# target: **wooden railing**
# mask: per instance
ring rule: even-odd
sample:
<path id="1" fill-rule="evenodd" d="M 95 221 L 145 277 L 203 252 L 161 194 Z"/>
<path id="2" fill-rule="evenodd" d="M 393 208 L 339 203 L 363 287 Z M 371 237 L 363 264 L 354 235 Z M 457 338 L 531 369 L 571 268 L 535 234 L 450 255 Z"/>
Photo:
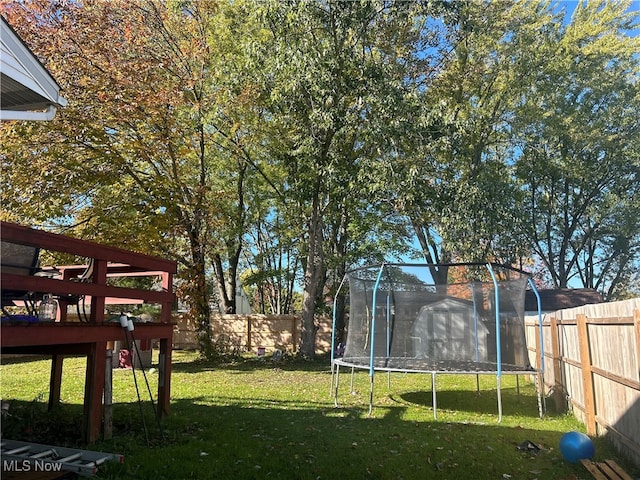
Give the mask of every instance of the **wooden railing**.
<path id="1" fill-rule="evenodd" d="M 169 412 L 172 337 L 171 308 L 174 302 L 172 282 L 176 269 L 175 262 L 34 229 L 6 222 L 0 222 L 0 236 L 3 242 L 36 247 L 42 251 L 61 252 L 84 258 L 93 263 L 92 277 L 77 281 L 85 266 L 66 267 L 50 270 L 58 273 L 57 278 L 1 272 L 2 291 L 27 291 L 36 301 L 44 294 L 52 294 L 62 306 L 56 322 L 35 322 L 13 321 L 12 317 L 3 318 L 0 340 L 2 353 L 26 353 L 47 354 L 52 356 L 49 407 L 59 404 L 64 355 L 87 355 L 85 387 L 83 428 L 87 443 L 94 443 L 100 435 L 103 408 L 102 402 L 107 364 L 107 347 L 113 342 L 126 339 L 126 334 L 119 322 L 105 322 L 105 307 L 107 300 L 154 303 L 160 306 L 159 322 L 135 324 L 136 339 L 143 341 L 157 340 L 159 344 L 158 365 L 159 369 L 158 398 L 159 414 L 165 415 Z M 106 280 L 111 276 L 133 276 L 155 276 L 161 279 L 161 290 L 110 286 Z M 80 297 L 90 297 L 91 310 L 86 323 L 66 321 L 66 305 Z"/>
<path id="2" fill-rule="evenodd" d="M 1 221 L 0 234 L 2 241 L 36 247 L 47 251 L 66 253 L 93 260 L 94 266 L 91 279 L 87 282 L 80 282 L 76 279 L 86 267 L 80 266 L 74 268 L 66 267 L 61 278 L 50 278 L 38 276 L 20 275 L 2 272 L 1 279 L 2 289 L 21 290 L 52 294 L 60 297 L 64 303 L 65 298 L 81 296 L 91 296 L 91 310 L 90 321 L 94 323 L 103 323 L 105 313 L 105 299 L 110 298 L 131 299 L 161 305 L 160 323 L 171 323 L 171 308 L 175 299 L 171 290 L 173 276 L 177 270 L 175 262 L 51 233 Z M 107 285 L 107 277 L 114 276 L 160 276 L 162 291 L 111 286 Z M 63 307 L 61 321 L 65 320 L 65 311 Z"/>

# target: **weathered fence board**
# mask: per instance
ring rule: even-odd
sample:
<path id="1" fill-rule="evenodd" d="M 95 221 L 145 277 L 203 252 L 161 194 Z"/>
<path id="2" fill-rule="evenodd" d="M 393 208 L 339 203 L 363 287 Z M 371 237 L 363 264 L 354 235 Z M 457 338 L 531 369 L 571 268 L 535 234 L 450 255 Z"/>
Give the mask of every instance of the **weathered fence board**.
<path id="1" fill-rule="evenodd" d="M 591 305 L 544 314 L 542 328 L 544 356 L 538 351 L 539 325 L 537 316 L 527 317 L 525 322 L 530 361 L 539 367 L 543 357 L 545 366 L 544 381 L 547 393 L 553 397 L 556 407 L 560 409 L 570 407 L 578 418 L 585 423 L 589 434 L 610 436 L 613 444 L 640 466 L 640 299 L 597 305 Z"/>

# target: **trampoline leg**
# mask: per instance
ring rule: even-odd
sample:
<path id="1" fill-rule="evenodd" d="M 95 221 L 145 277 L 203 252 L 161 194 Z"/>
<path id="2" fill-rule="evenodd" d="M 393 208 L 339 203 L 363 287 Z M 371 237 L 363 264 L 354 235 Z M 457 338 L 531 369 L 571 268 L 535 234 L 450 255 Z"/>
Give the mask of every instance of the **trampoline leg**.
<path id="1" fill-rule="evenodd" d="M 351 370 L 350 389 L 350 394 L 353 394 L 354 392 L 354 377 L 355 367 L 352 367 Z"/>
<path id="2" fill-rule="evenodd" d="M 498 422 L 499 424 L 502 420 L 502 408 L 501 387 L 501 376 L 497 375 L 497 389 L 498 409 Z"/>
<path id="3" fill-rule="evenodd" d="M 334 371 L 336 367 L 336 366 L 333 362 L 331 365 L 331 378 L 330 391 L 329 395 L 330 397 L 334 395 Z"/>
<path id="4" fill-rule="evenodd" d="M 339 365 L 336 365 L 336 371 L 335 382 L 334 389 L 335 387 L 334 394 L 334 407 L 338 407 L 338 401 L 339 381 Z M 333 386 L 333 381 L 332 384 Z"/>
<path id="5" fill-rule="evenodd" d="M 538 373 L 534 376 L 535 380 L 537 395 L 539 415 L 539 418 L 543 418 L 546 408 L 543 392 L 544 388 L 544 383 L 543 374 Z"/>
<path id="6" fill-rule="evenodd" d="M 436 373 L 432 371 L 432 401 L 434 420 L 437 420 L 437 404 L 436 383 Z"/>
<path id="7" fill-rule="evenodd" d="M 519 380 L 520 376 L 517 374 L 516 375 L 516 381 L 517 397 L 519 401 L 520 399 L 520 385 Z"/>
<path id="8" fill-rule="evenodd" d="M 374 379 L 373 375 L 370 375 L 370 387 L 369 406 L 369 417 L 372 413 L 373 407 L 373 401 L 374 383 Z"/>
<path id="9" fill-rule="evenodd" d="M 477 389 L 476 392 L 478 396 L 480 393 L 480 388 L 479 375 L 476 375 L 476 385 Z"/>

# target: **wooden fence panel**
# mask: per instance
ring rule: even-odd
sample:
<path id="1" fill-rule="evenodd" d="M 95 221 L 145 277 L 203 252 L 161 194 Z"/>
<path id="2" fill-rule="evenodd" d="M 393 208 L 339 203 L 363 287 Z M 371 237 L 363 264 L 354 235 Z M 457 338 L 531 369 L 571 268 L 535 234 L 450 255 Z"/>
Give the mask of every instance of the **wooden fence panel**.
<path id="1" fill-rule="evenodd" d="M 212 335 L 214 343 L 243 351 L 256 353 L 263 348 L 265 353 L 270 353 L 277 349 L 292 353 L 297 351 L 300 338 L 300 315 L 281 315 L 240 314 L 236 315 L 212 315 L 211 320 Z M 195 349 L 198 345 L 195 333 L 197 325 L 185 315 L 174 315 L 174 348 Z M 316 322 L 318 327 L 316 343 L 316 349 L 317 353 L 329 352 L 331 347 L 331 337 L 332 319 L 325 317 L 317 317 Z"/>
<path id="2" fill-rule="evenodd" d="M 589 326 L 593 337 L 591 343 L 593 366 L 624 378 L 634 379 L 637 374 L 638 370 L 637 356 L 635 350 L 635 335 L 633 321 L 631 317 L 618 319 L 625 322 L 612 329 L 613 323 L 609 324 L 593 324 Z M 612 349 L 614 345 L 616 349 Z"/>
<path id="3" fill-rule="evenodd" d="M 546 391 L 552 394 L 557 406 L 567 405 L 571 407 L 575 416 L 586 424 L 588 433 L 594 435 L 607 435 L 615 446 L 640 466 L 640 298 L 627 301 L 598 305 L 592 305 L 550 313 L 543 318 L 543 340 L 545 365 L 544 380 Z M 533 331 L 539 328 L 538 317 L 526 317 L 527 342 L 535 338 Z M 528 343 L 530 359 L 537 359 L 539 342 Z"/>

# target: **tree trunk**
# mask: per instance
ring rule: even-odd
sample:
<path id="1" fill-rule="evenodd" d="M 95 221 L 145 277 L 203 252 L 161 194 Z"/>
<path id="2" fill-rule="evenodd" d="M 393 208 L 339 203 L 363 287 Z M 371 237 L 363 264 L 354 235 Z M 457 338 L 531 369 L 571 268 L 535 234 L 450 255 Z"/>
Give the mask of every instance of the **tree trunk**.
<path id="1" fill-rule="evenodd" d="M 202 244 L 192 241 L 192 257 L 193 261 L 192 270 L 192 275 L 189 276 L 187 296 L 189 308 L 189 316 L 195 320 L 197 327 L 197 335 L 198 347 L 201 355 L 208 358 L 212 355 L 212 334 L 210 321 L 211 313 L 207 283 L 206 271 L 203 248 Z"/>
<path id="2" fill-rule="evenodd" d="M 318 206 L 319 200 L 316 196 L 313 201 L 313 206 L 309 223 L 309 230 L 308 249 L 304 277 L 303 307 L 301 331 L 301 340 L 299 354 L 306 358 L 313 358 L 315 355 L 316 333 L 318 328 L 315 322 L 315 314 L 317 297 L 324 265 L 322 229 L 322 221 Z"/>

